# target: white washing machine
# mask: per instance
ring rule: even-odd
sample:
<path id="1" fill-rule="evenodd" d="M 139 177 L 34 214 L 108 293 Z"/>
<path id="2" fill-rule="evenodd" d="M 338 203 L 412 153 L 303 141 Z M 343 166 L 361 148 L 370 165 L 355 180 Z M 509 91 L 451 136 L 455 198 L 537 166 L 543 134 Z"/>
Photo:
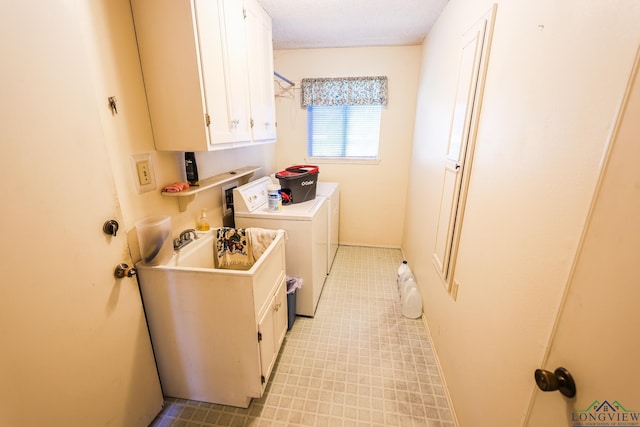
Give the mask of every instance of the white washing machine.
<path id="1" fill-rule="evenodd" d="M 328 203 L 326 197 L 317 197 L 306 202 L 283 206 L 281 212 L 268 211 L 267 185 L 273 183 L 269 177 L 264 177 L 233 189 L 235 226 L 240 228 L 255 227 L 270 229 L 284 229 L 287 233 L 285 248 L 286 275 L 303 278 L 303 285 L 296 293 L 296 314 L 306 316 L 314 316 L 327 273 L 329 245 L 328 238 Z"/>
<path id="2" fill-rule="evenodd" d="M 323 182 L 317 181 L 316 196 L 326 198 L 328 202 L 328 209 L 329 213 L 328 220 L 328 243 L 327 274 L 329 273 L 339 245 L 339 229 L 340 207 L 340 192 L 338 183 L 330 182 Z"/>

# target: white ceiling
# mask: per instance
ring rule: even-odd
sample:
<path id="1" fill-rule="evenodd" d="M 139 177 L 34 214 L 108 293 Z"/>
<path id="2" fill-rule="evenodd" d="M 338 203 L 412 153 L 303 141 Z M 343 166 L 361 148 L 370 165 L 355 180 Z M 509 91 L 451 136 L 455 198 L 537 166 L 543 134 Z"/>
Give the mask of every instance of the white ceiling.
<path id="1" fill-rule="evenodd" d="M 257 0 L 272 18 L 274 49 L 283 49 L 341 47 L 397 45 L 411 45 L 420 44 L 446 5 L 449 0 Z"/>

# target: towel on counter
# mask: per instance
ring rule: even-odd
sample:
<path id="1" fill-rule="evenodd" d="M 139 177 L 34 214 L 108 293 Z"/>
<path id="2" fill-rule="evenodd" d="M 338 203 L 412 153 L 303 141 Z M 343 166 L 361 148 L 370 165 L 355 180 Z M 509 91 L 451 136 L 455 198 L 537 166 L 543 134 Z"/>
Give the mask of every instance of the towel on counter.
<path id="1" fill-rule="evenodd" d="M 173 193 L 181 192 L 182 191 L 189 188 L 189 184 L 185 182 L 176 182 L 176 183 L 166 186 L 163 190 L 164 192 Z"/>
<path id="2" fill-rule="evenodd" d="M 214 260 L 216 268 L 242 270 L 248 270 L 255 262 L 251 248 L 251 241 L 247 233 L 247 229 L 225 227 L 217 228 L 216 235 L 215 260 Z"/>

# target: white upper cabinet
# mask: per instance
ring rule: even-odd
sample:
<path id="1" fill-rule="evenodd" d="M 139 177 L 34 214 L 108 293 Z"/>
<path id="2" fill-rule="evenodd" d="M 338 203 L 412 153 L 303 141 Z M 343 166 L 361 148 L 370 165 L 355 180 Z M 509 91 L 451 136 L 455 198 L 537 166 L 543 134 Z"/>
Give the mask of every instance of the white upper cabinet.
<path id="1" fill-rule="evenodd" d="M 209 145 L 234 142 L 250 141 L 251 137 L 249 99 L 246 53 L 246 40 L 243 28 L 243 11 L 242 4 L 236 0 L 195 0 L 195 15 L 203 81 L 203 92 L 206 110 L 209 116 Z"/>
<path id="2" fill-rule="evenodd" d="M 247 34 L 255 32 L 245 27 L 249 24 L 241 0 L 133 0 L 131 1 L 156 150 L 164 151 L 210 151 L 253 144 L 248 59 L 256 54 L 248 50 Z M 261 61 L 268 55 L 268 63 L 259 65 L 266 75 L 266 67 L 273 74 L 271 39 L 269 34 L 269 53 L 260 52 Z M 266 142 L 262 136 L 258 142 Z M 270 141 L 275 141 L 275 134 Z"/>
<path id="3" fill-rule="evenodd" d="M 258 3 L 257 0 L 245 0 L 245 26 L 248 50 L 249 87 L 250 91 L 251 106 L 252 136 L 255 141 L 275 141 L 276 135 L 275 106 L 275 100 L 273 80 L 273 58 L 272 29 L 271 19 Z"/>

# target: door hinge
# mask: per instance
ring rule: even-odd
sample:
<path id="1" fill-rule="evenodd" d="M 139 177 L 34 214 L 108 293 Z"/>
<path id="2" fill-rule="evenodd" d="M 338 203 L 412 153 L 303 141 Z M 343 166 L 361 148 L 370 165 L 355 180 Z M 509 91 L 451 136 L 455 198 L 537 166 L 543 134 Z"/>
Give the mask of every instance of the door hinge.
<path id="1" fill-rule="evenodd" d="M 250 119 L 250 127 L 253 128 L 254 126 L 254 120 L 252 119 Z"/>
<path id="2" fill-rule="evenodd" d="M 265 375 L 261 375 L 261 384 L 264 384 L 266 381 L 265 377 L 263 376 Z"/>
<path id="3" fill-rule="evenodd" d="M 260 332 L 258 332 L 258 342 L 261 342 L 262 340 L 262 333 Z"/>
<path id="4" fill-rule="evenodd" d="M 242 12 L 243 14 L 243 19 L 246 19 L 247 17 L 247 13 L 246 8 L 243 8 Z"/>
<path id="5" fill-rule="evenodd" d="M 205 120 L 206 126 L 210 126 L 211 121 L 210 116 L 209 114 L 205 114 Z"/>

